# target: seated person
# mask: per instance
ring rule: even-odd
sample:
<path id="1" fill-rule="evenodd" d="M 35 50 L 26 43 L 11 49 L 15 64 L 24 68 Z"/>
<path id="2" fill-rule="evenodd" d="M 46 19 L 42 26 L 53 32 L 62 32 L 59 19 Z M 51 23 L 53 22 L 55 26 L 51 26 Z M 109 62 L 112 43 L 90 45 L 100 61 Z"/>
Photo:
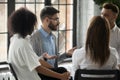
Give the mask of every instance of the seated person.
<path id="1" fill-rule="evenodd" d="M 109 44 L 110 30 L 110 26 L 108 20 L 106 18 L 99 16 L 95 16 L 91 19 L 87 32 L 87 34 L 85 46 L 80 49 L 76 49 L 73 53 L 72 59 L 73 69 L 73 76 L 75 72 L 78 69 L 115 69 L 119 68 L 117 66 L 117 60 L 118 60 L 116 56 L 117 54 L 118 56 L 118 53 L 115 48 L 110 47 Z"/>
<path id="2" fill-rule="evenodd" d="M 46 61 L 54 67 L 58 67 L 58 61 L 60 61 L 66 58 L 71 57 L 74 50 L 75 49 L 77 48 L 75 47 L 71 48 L 73 49 L 68 50 L 68 52 L 62 54 L 62 55 L 58 53 L 57 47 L 58 49 L 56 42 L 57 42 L 56 39 L 55 35 L 51 32 L 53 31 L 57 31 L 60 21 L 59 23 L 59 11 L 53 7 L 52 6 L 48 6 L 46 7 L 45 7 L 41 10 L 40 17 L 42 24 L 40 27 L 40 29 L 39 29 L 32 34 L 30 38 L 31 46 L 32 44 L 33 49 L 38 56 L 42 56 Z"/>

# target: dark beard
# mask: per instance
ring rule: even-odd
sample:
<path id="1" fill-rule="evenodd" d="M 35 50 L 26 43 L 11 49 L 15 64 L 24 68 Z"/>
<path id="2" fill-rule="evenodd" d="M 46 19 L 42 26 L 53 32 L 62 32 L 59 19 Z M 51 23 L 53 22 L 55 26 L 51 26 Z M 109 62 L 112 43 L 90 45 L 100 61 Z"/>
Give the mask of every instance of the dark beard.
<path id="1" fill-rule="evenodd" d="M 57 24 L 58 25 L 53 25 L 51 22 L 48 26 L 52 31 L 56 31 L 58 29 L 54 28 L 59 25 Z"/>

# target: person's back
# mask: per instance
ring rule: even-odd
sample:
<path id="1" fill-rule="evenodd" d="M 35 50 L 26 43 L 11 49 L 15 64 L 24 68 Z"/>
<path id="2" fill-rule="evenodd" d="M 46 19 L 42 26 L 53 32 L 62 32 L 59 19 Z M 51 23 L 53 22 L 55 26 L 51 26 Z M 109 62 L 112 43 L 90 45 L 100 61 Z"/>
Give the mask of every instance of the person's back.
<path id="1" fill-rule="evenodd" d="M 110 47 L 110 56 L 108 60 L 105 65 L 104 65 L 100 67 L 96 64 L 93 63 L 90 58 L 86 58 L 86 56 L 85 47 L 80 48 L 82 49 L 76 49 L 74 53 L 76 53 L 72 56 L 74 56 L 74 60 L 76 64 L 78 61 L 79 66 L 78 64 L 78 67 L 74 67 L 73 65 L 73 68 L 75 68 L 79 69 L 77 68 L 84 69 L 117 69 L 115 61 L 116 62 L 117 62 L 116 57 L 116 55 L 115 55 L 117 52 L 115 48 Z M 79 58 L 76 57 L 79 56 Z M 77 69 L 75 69 L 75 70 L 76 70 Z"/>
<path id="2" fill-rule="evenodd" d="M 15 34 L 11 39 L 11 44 L 9 48 L 9 61 L 12 65 L 17 75 L 20 75 L 17 77 L 21 80 L 32 80 L 37 79 L 35 80 L 40 80 L 40 76 L 39 78 L 38 74 L 35 69 L 32 69 L 34 68 L 30 66 L 26 66 L 29 65 L 35 66 L 35 64 L 33 60 L 38 60 L 40 59 L 36 56 L 37 57 L 31 56 L 30 55 L 32 55 L 32 52 L 35 52 L 33 51 L 32 50 L 32 45 L 31 47 L 29 42 L 28 44 L 28 41 L 19 36 L 21 35 L 18 34 Z M 29 51 L 28 51 L 24 49 L 27 49 L 28 47 Z M 30 62 L 32 63 L 29 63 L 29 61 L 30 59 L 31 60 Z M 29 49 L 30 47 L 31 49 L 31 50 Z M 28 56 L 29 58 L 29 59 L 27 58 Z M 33 55 L 34 54 L 36 53 L 33 53 Z M 24 50 L 22 50 L 23 48 Z M 29 53 L 29 55 L 27 54 Z M 27 65 L 25 65 L 26 63 Z"/>
<path id="3" fill-rule="evenodd" d="M 27 38 L 25 37 L 29 34 L 31 34 L 34 29 L 34 26 L 37 20 L 35 14 L 34 14 L 25 8 L 21 8 L 15 11 L 9 16 L 8 23 L 9 24 L 8 27 L 10 35 L 12 36 L 10 40 L 9 53 L 8 59 L 11 64 L 13 67 L 14 71 L 15 71 L 17 76 L 19 80 L 41 80 L 41 78 L 39 77 L 35 68 L 41 65 L 39 61 L 39 57 L 36 55 L 35 54 L 35 53 L 32 48 L 32 47 L 29 42 Z"/>
<path id="4" fill-rule="evenodd" d="M 103 17 L 99 16 L 95 16 L 92 18 L 87 31 L 86 43 L 84 47 L 80 49 L 78 49 L 74 51 L 72 59 L 73 63 L 73 71 L 74 73 L 77 69 L 81 68 L 79 69 L 117 69 L 117 59 L 116 55 L 118 54 L 116 50 L 117 49 L 111 48 L 109 46 L 109 42 L 110 30 L 110 26 L 108 20 Z"/>

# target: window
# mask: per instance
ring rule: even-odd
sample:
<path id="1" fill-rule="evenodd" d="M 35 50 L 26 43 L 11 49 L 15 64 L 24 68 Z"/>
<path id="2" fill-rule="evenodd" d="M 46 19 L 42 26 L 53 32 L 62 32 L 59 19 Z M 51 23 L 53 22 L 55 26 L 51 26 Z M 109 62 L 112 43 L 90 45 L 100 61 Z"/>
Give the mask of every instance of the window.
<path id="1" fill-rule="evenodd" d="M 57 8 L 60 12 L 60 23 L 59 28 L 56 34 L 56 35 L 58 39 L 58 43 L 59 47 L 58 46 L 59 53 L 63 53 L 72 48 L 73 46 L 73 42 L 72 44 L 73 40 L 73 35 L 72 37 L 73 33 L 73 0 L 52 0 L 51 2 L 53 7 Z"/>
<path id="2" fill-rule="evenodd" d="M 7 38 L 8 40 L 7 35 L 8 35 L 7 28 L 7 8 L 8 4 L 7 6 L 7 0 L 0 0 L 0 61 L 4 61 L 7 60 Z"/>

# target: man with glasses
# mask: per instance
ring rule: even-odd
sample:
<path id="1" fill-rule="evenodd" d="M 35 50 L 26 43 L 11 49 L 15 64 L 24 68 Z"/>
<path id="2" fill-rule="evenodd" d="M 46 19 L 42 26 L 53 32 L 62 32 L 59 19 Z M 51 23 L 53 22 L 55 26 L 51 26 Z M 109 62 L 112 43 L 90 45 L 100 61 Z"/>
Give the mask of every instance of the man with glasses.
<path id="1" fill-rule="evenodd" d="M 59 12 L 58 10 L 54 8 L 49 6 L 48 8 L 48 6 L 46 7 L 41 10 L 40 17 L 42 24 L 40 27 L 41 28 L 34 33 L 33 34 L 31 37 L 30 41 L 34 50 L 38 56 L 42 57 L 45 60 L 55 68 L 59 67 L 58 66 L 58 60 L 61 60 L 70 56 L 72 56 L 72 54 L 75 48 L 73 48 L 67 51 L 69 52 L 65 53 L 64 53 L 61 55 L 60 56 L 57 50 L 56 38 L 54 34 L 53 35 L 52 31 L 56 31 L 58 28 L 59 22 L 60 24 L 59 19 Z"/>
<path id="2" fill-rule="evenodd" d="M 60 56 L 57 50 L 56 38 L 54 34 L 53 35 L 52 31 L 56 31 L 58 28 L 59 22 L 60 24 L 59 19 L 59 12 L 58 10 L 54 8 L 49 6 L 48 8 L 48 6 L 46 7 L 41 10 L 40 17 L 42 24 L 38 30 L 31 35 L 30 41 L 32 45 L 33 49 L 36 53 L 37 55 L 41 57 L 50 64 L 54 67 L 54 69 L 61 71 L 59 72 L 64 72 L 64 69 L 62 68 L 58 69 L 58 60 L 61 60 L 70 56 L 72 56 L 72 54 L 75 48 L 73 48 L 67 51 L 69 52 L 65 53 L 64 53 L 61 55 Z"/>

